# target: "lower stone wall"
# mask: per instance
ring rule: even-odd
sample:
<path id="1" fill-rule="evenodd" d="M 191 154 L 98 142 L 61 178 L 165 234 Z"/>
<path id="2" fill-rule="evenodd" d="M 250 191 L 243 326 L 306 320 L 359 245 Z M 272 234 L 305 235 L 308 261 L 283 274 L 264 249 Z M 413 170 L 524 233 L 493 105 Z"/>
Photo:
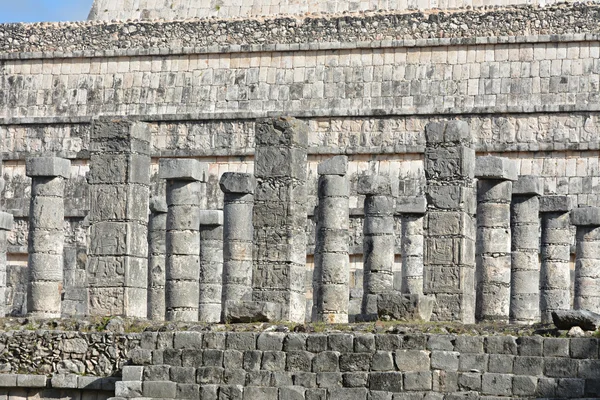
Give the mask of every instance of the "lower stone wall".
<path id="1" fill-rule="evenodd" d="M 0 375 L 0 398 L 7 400 L 26 400 L 33 399 L 38 400 L 51 399 L 74 400 L 105 400 L 109 398 L 114 394 L 115 382 L 116 378 L 103 378 L 69 375 L 55 375 L 51 379 L 43 375 L 22 375 L 11 374 L 7 375 Z"/>
<path id="2" fill-rule="evenodd" d="M 123 381 L 116 383 L 116 396 L 124 398 L 237 399 L 289 400 L 293 399 L 354 400 L 380 399 L 535 398 L 600 398 L 600 366 L 598 342 L 597 338 L 576 338 L 446 335 L 423 334 L 315 333 L 189 332 L 142 333 L 141 348 L 131 353 L 133 365 L 123 367 Z"/>
<path id="3" fill-rule="evenodd" d="M 104 332 L 67 332 L 34 330 L 0 332 L 0 373 L 7 374 L 34 374 L 38 375 L 71 373 L 93 377 L 107 377 L 119 374 L 123 365 L 127 362 L 131 350 L 138 347 L 140 342 L 139 334 L 108 333 Z M 75 322 L 73 329 L 85 330 L 84 323 Z M 6 375 L 0 375 L 0 388 L 4 379 L 8 379 Z M 33 330 L 35 322 L 30 322 Z"/>

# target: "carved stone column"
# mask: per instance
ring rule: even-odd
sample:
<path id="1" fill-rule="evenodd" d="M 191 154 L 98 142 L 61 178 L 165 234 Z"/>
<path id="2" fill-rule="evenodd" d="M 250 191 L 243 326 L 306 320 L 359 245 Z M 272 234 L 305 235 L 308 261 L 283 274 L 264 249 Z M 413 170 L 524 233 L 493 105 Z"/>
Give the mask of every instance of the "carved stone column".
<path id="1" fill-rule="evenodd" d="M 567 310 L 571 308 L 570 260 L 570 251 L 572 240 L 569 212 L 573 207 L 571 198 L 567 196 L 541 196 L 540 201 L 540 212 L 542 216 L 542 237 L 540 285 L 540 314 L 542 323 L 552 323 L 551 312 L 557 310 Z"/>
<path id="2" fill-rule="evenodd" d="M 129 317 L 147 318 L 148 246 L 148 213 L 150 174 L 150 131 L 147 124 L 128 121 L 101 120 L 94 121 L 91 135 L 90 152 L 90 170 L 88 176 L 91 204 L 89 216 L 90 224 L 89 249 L 87 271 L 89 288 L 88 297 L 88 313 L 93 316 L 104 316 L 121 315 Z"/>
<path id="3" fill-rule="evenodd" d="M 150 209 L 151 213 L 149 223 L 149 272 L 148 295 L 148 318 L 157 321 L 164 321 L 165 317 L 165 291 L 166 269 L 166 235 L 167 213 L 168 208 L 165 200 L 161 198 L 153 198 L 150 203 Z"/>
<path id="4" fill-rule="evenodd" d="M 26 168 L 26 173 L 32 180 L 29 217 L 28 282 L 28 297 L 27 301 L 28 315 L 43 318 L 61 318 L 61 300 L 63 289 L 63 259 L 64 237 L 64 195 L 65 181 L 70 175 L 70 160 L 54 157 L 37 157 L 27 159 Z"/>
<path id="5" fill-rule="evenodd" d="M 600 208 L 596 207 L 575 208 L 571 213 L 571 223 L 577 227 L 576 240 L 575 290 L 574 297 L 574 309 L 585 309 L 596 313 L 600 313 Z"/>

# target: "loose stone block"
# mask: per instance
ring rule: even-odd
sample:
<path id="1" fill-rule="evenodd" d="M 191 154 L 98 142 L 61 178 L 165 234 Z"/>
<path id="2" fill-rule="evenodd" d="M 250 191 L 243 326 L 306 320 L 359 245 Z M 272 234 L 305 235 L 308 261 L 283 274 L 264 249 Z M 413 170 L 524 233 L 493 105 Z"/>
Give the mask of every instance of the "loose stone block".
<path id="1" fill-rule="evenodd" d="M 572 209 L 570 216 L 572 224 L 576 226 L 576 254 L 574 296 L 574 308 L 591 311 L 596 313 L 600 312 L 600 255 L 597 250 L 600 249 L 600 208 L 591 207 Z"/>
<path id="2" fill-rule="evenodd" d="M 159 169 L 159 176 L 167 180 L 167 203 L 168 207 L 167 218 L 166 245 L 166 278 L 165 297 L 166 319 L 177 321 L 198 321 L 200 292 L 199 286 L 200 268 L 200 218 L 201 212 L 200 195 L 204 192 L 203 183 L 207 166 L 194 159 L 161 159 Z"/>
<path id="3" fill-rule="evenodd" d="M 540 282 L 540 314 L 542 323 L 550 323 L 552 319 L 551 315 L 553 311 L 570 309 L 571 286 L 570 269 L 570 247 L 572 243 L 569 214 L 572 205 L 571 198 L 566 196 L 541 196 L 540 201 L 540 211 L 542 215 L 541 263 Z"/>
<path id="4" fill-rule="evenodd" d="M 202 322 L 215 323 L 221 321 L 222 308 L 221 304 L 222 300 L 223 253 L 223 212 L 219 210 L 202 210 L 200 214 L 200 258 L 199 297 L 199 313 L 198 320 Z"/>
<path id="5" fill-rule="evenodd" d="M 441 121 L 428 123 L 425 129 L 426 141 L 425 158 L 426 194 L 429 210 L 425 217 L 424 286 L 424 293 L 435 295 L 437 300 L 431 320 L 446 321 L 452 320 L 473 323 L 475 319 L 475 238 L 476 234 L 474 177 L 475 173 L 475 154 L 472 137 L 468 125 L 463 121 Z M 442 225 L 437 222 L 441 214 L 446 214 L 444 219 L 452 221 Z"/>
<path id="6" fill-rule="evenodd" d="M 146 318 L 148 314 L 147 306 L 148 258 L 148 216 L 150 173 L 150 131 L 147 124 L 129 121 L 117 121 L 109 119 L 100 119 L 93 122 L 90 146 L 90 170 L 88 178 L 92 203 L 89 216 L 90 224 L 90 245 L 86 270 L 89 284 L 88 295 L 88 313 L 93 316 L 122 315 L 129 317 Z M 107 214 L 105 207 L 94 203 L 105 197 L 107 204 L 111 198 L 129 206 Z M 107 188 L 107 183 L 120 192 L 116 198 Z"/>
<path id="7" fill-rule="evenodd" d="M 232 304 L 232 302 L 251 301 L 252 297 L 252 260 L 253 226 L 252 218 L 254 203 L 254 178 L 251 174 L 233 173 L 226 173 L 221 176 L 220 185 L 221 189 L 224 193 L 223 223 L 223 282 L 222 295 L 223 305 Z M 230 316 L 224 314 L 224 320 L 230 320 Z M 239 309 L 234 313 L 239 314 Z"/>
<path id="8" fill-rule="evenodd" d="M 348 323 L 349 295 L 349 268 L 348 245 L 349 211 L 349 191 L 348 180 L 344 174 L 347 169 L 347 156 L 337 156 L 319 165 L 318 197 L 319 201 L 317 213 L 315 267 L 313 277 L 313 300 L 314 304 L 313 319 L 317 321 L 332 323 Z"/>
<path id="9" fill-rule="evenodd" d="M 65 178 L 69 176 L 70 164 L 69 160 L 54 157 L 39 157 L 27 159 L 26 174 L 32 178 L 32 186 L 37 187 L 32 192 L 30 204 L 28 271 L 29 271 L 28 288 L 28 299 L 27 306 L 29 315 L 44 318 L 60 318 L 62 310 L 61 303 L 63 285 L 63 258 L 64 236 L 63 230 L 64 218 L 64 201 L 63 197 L 65 182 Z M 52 188 L 48 190 L 43 187 Z"/>
<path id="10" fill-rule="evenodd" d="M 304 322 L 306 311 L 305 307 L 306 223 L 306 169 L 308 134 L 308 126 L 294 118 L 260 119 L 256 125 L 256 145 L 254 170 L 257 184 L 253 218 L 254 233 L 253 238 L 253 301 L 272 302 L 281 305 L 282 319 L 297 322 Z"/>
<path id="11" fill-rule="evenodd" d="M 540 178 L 533 176 L 521 176 L 513 185 L 513 196 L 511 206 L 511 228 L 512 232 L 511 243 L 511 290 L 509 319 L 512 323 L 531 324 L 540 321 L 539 304 L 539 281 L 540 277 L 539 246 L 540 241 L 539 236 L 540 225 L 539 214 L 539 200 L 538 196 L 544 189 Z"/>

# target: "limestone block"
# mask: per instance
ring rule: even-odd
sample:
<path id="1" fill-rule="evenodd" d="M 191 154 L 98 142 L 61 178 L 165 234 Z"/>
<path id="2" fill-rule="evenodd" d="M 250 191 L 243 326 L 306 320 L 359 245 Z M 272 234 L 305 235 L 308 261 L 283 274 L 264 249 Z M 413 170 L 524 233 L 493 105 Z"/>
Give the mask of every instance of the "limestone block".
<path id="1" fill-rule="evenodd" d="M 161 197 L 152 197 L 149 202 L 149 207 L 151 212 L 156 213 L 167 213 L 168 209 L 167 203 L 165 198 Z"/>
<path id="2" fill-rule="evenodd" d="M 566 196 L 541 196 L 539 200 L 540 212 L 544 213 L 547 212 L 566 212 L 571 210 L 574 206 L 572 197 Z"/>
<path id="3" fill-rule="evenodd" d="M 357 193 L 361 195 L 382 196 L 392 196 L 392 186 L 389 177 L 384 175 L 363 175 L 359 177 L 357 185 Z"/>
<path id="4" fill-rule="evenodd" d="M 544 194 L 543 190 L 543 182 L 541 178 L 537 176 L 526 175 L 522 175 L 514 182 L 512 187 L 513 195 L 528 195 L 532 196 Z"/>
<path id="5" fill-rule="evenodd" d="M 507 158 L 492 156 L 485 156 L 476 158 L 475 176 L 480 179 L 506 180 L 515 181 L 518 179 L 518 170 L 516 162 Z"/>
<path id="6" fill-rule="evenodd" d="M 432 144 L 437 144 L 450 142 L 455 143 L 472 140 L 469 126 L 465 121 L 453 120 L 451 121 L 439 121 L 431 122 L 426 125 L 425 131 L 426 141 Z"/>
<path id="7" fill-rule="evenodd" d="M 151 134 L 149 124 L 145 123 L 125 120 L 115 120 L 111 118 L 101 118 L 93 121 L 93 127 L 90 138 L 90 151 L 98 153 L 132 153 L 149 154 L 150 150 L 150 142 Z"/>
<path id="8" fill-rule="evenodd" d="M 342 155 L 338 156 L 332 157 L 318 164 L 317 171 L 318 175 L 337 175 L 342 176 L 346 175 L 348 168 L 348 157 Z"/>
<path id="9" fill-rule="evenodd" d="M 395 210 L 397 214 L 424 214 L 427 210 L 427 201 L 425 197 L 419 196 L 401 196 L 396 199 L 396 210 Z"/>
<path id="10" fill-rule="evenodd" d="M 436 180 L 463 179 L 473 179 L 475 175 L 475 150 L 471 148 L 462 146 L 454 147 L 427 147 L 425 151 L 425 174 L 427 179 Z"/>
<path id="11" fill-rule="evenodd" d="M 268 322 L 277 321 L 281 319 L 281 305 L 273 302 L 253 301 L 226 301 L 224 311 L 225 321 L 232 323 Z"/>
<path id="12" fill-rule="evenodd" d="M 574 326 L 578 326 L 585 330 L 594 331 L 600 327 L 600 314 L 585 310 L 557 310 L 552 312 L 552 320 L 558 329 L 564 330 L 568 330 Z"/>
<path id="13" fill-rule="evenodd" d="M 71 164 L 70 160 L 56 157 L 35 157 L 26 159 L 26 175 L 30 177 L 58 177 L 69 178 L 70 174 L 70 168 Z"/>
<path id="14" fill-rule="evenodd" d="M 225 172 L 221 177 L 219 183 L 221 190 L 225 193 L 253 194 L 255 189 L 255 180 L 252 174 L 241 173 Z"/>
<path id="15" fill-rule="evenodd" d="M 573 209 L 570 213 L 571 224 L 577 226 L 600 226 L 600 207 L 582 207 Z"/>
<path id="16" fill-rule="evenodd" d="M 198 160 L 192 159 L 179 159 L 160 159 L 159 164 L 159 178 L 162 179 L 173 180 L 206 182 L 208 170 L 208 164 L 199 162 Z"/>
<path id="17" fill-rule="evenodd" d="M 149 156 L 140 154 L 96 154 L 91 154 L 90 161 L 90 170 L 87 176 L 88 183 L 93 184 L 100 184 L 105 183 L 109 184 L 128 183 L 137 183 L 145 185 L 150 185 L 150 165 L 151 161 Z"/>
<path id="18" fill-rule="evenodd" d="M 397 292 L 392 292 L 377 295 L 377 311 L 379 318 L 391 318 L 392 320 L 411 321 L 430 321 L 432 312 L 436 302 L 435 296 L 427 296 L 420 294 L 401 294 Z"/>

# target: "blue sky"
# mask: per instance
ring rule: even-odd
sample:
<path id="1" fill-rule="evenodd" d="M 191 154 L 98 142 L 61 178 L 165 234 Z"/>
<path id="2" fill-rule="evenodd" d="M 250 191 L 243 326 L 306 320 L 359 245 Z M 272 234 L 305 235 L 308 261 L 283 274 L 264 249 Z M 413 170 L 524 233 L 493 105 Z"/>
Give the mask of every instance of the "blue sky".
<path id="1" fill-rule="evenodd" d="M 0 23 L 13 22 L 29 22 L 52 21 L 63 21 L 86 20 L 93 1 L 94 0 L 0 0 Z"/>

